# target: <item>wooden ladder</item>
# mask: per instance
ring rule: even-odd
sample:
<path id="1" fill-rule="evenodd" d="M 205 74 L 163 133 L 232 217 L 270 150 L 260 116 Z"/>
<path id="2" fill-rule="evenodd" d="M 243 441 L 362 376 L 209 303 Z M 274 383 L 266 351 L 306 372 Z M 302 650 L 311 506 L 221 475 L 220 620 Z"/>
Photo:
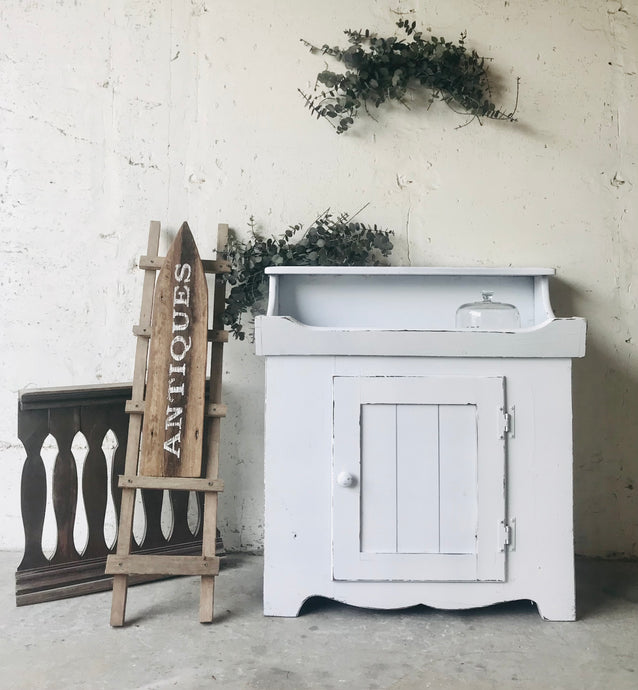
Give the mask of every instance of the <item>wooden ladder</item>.
<path id="1" fill-rule="evenodd" d="M 224 330 L 222 318 L 225 306 L 225 282 L 222 274 L 230 272 L 230 263 L 221 259 L 201 261 L 204 273 L 215 274 L 212 320 L 213 328 L 207 331 L 210 344 L 209 399 L 204 412 L 206 419 L 203 446 L 203 461 L 201 477 L 145 476 L 139 473 L 138 466 L 145 402 L 144 397 L 147 380 L 147 364 L 151 331 L 156 272 L 161 269 L 165 258 L 158 256 L 160 229 L 160 222 L 152 221 L 150 226 L 147 255 L 140 258 L 139 267 L 145 271 L 139 326 L 132 328 L 137 340 L 131 400 L 126 403 L 126 410 L 130 415 L 124 475 L 120 476 L 118 484 L 122 491 L 116 552 L 107 558 L 106 573 L 113 575 L 113 592 L 110 625 L 117 627 L 124 625 L 129 575 L 201 575 L 199 620 L 203 623 L 213 622 L 215 576 L 219 573 L 219 559 L 215 554 L 216 545 L 218 492 L 223 491 L 223 481 L 218 478 L 220 429 L 221 418 L 226 415 L 226 406 L 221 403 L 221 388 L 223 344 L 228 341 L 228 332 Z M 150 555 L 131 554 L 135 495 L 136 489 L 178 490 L 202 492 L 204 496 L 202 550 L 202 556 Z M 227 242 L 228 226 L 221 223 L 218 227 L 217 256 L 221 256 Z"/>

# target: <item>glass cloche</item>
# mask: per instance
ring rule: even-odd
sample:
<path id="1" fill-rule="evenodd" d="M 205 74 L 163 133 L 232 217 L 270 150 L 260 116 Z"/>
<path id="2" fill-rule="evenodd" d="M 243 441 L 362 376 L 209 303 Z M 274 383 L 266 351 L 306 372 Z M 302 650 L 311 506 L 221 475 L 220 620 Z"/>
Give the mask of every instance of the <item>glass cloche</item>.
<path id="1" fill-rule="evenodd" d="M 514 305 L 500 302 L 493 301 L 493 291 L 482 291 L 482 300 L 461 305 L 456 311 L 456 327 L 462 329 L 497 330 L 509 330 L 515 328 L 520 328 L 520 315 L 518 310 Z"/>

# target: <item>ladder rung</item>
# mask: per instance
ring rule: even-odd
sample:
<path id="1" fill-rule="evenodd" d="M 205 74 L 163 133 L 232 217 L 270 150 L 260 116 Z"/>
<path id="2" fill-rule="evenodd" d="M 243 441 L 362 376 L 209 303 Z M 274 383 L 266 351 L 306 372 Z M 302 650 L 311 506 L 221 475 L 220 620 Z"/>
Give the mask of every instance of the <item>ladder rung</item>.
<path id="1" fill-rule="evenodd" d="M 205 415 L 209 417 L 226 417 L 228 409 L 226 404 L 219 403 L 211 403 L 206 406 L 205 411 Z"/>
<path id="2" fill-rule="evenodd" d="M 206 405 L 205 410 L 205 415 L 209 417 L 226 417 L 228 409 L 226 404 L 219 403 L 211 403 Z M 138 401 L 128 400 L 125 404 L 125 412 L 129 414 L 144 414 L 145 410 L 145 400 Z"/>
<path id="3" fill-rule="evenodd" d="M 229 339 L 229 332 L 224 330 L 215 330 L 209 329 L 207 333 L 207 338 L 208 342 L 226 343 Z M 150 338 L 152 330 L 150 326 L 143 326 L 135 325 L 132 330 L 134 335 L 141 337 Z"/>
<path id="4" fill-rule="evenodd" d="M 141 256 L 139 260 L 139 268 L 145 270 L 159 270 L 162 266 L 164 261 L 164 257 L 154 256 Z"/>
<path id="5" fill-rule="evenodd" d="M 208 341 L 211 342 L 223 343 L 228 342 L 229 338 L 229 332 L 224 330 L 212 330 L 208 329 Z"/>
<path id="6" fill-rule="evenodd" d="M 151 338 L 151 326 L 146 326 L 134 325 L 132 329 L 134 335 L 141 337 Z"/>
<path id="7" fill-rule="evenodd" d="M 229 273 L 232 271 L 232 267 L 231 263 L 225 260 L 202 260 L 203 269 L 205 273 L 220 274 Z M 139 263 L 139 268 L 145 270 L 160 270 L 164 262 L 165 257 L 140 256 Z"/>
<path id="8" fill-rule="evenodd" d="M 120 475 L 118 482 L 118 488 L 125 488 L 158 489 L 209 492 L 221 492 L 224 488 L 224 483 L 222 479 L 195 478 L 183 477 L 168 477 L 132 476 Z"/>
<path id="9" fill-rule="evenodd" d="M 112 575 L 215 575 L 219 574 L 219 558 L 214 556 L 209 557 L 203 556 L 188 556 L 142 555 L 137 554 L 131 555 L 119 555 L 115 554 L 107 557 L 105 573 Z"/>
<path id="10" fill-rule="evenodd" d="M 214 260 L 202 260 L 203 269 L 205 273 L 220 274 L 230 273 L 232 270 L 232 264 L 226 260 L 220 259 Z"/>
<path id="11" fill-rule="evenodd" d="M 209 329 L 207 333 L 207 338 L 208 342 L 226 343 L 229 339 L 229 332 L 224 330 L 215 330 Z M 135 325 L 132 329 L 134 335 L 141 337 L 150 338 L 152 330 L 150 326 L 145 326 Z"/>
<path id="12" fill-rule="evenodd" d="M 125 412 L 131 414 L 144 414 L 145 401 L 141 400 L 142 401 L 127 400 L 125 404 Z"/>

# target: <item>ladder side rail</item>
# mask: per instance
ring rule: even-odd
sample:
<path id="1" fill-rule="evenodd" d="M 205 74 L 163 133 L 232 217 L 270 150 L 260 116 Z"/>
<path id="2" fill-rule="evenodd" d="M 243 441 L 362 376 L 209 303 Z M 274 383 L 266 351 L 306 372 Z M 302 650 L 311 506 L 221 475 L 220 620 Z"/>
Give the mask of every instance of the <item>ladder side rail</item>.
<path id="1" fill-rule="evenodd" d="M 115 556 L 127 556 L 131 553 L 132 539 L 133 517 L 136 490 L 123 488 L 122 492 L 116 552 Z M 149 340 L 143 336 L 138 336 L 137 340 L 134 367 L 134 377 L 132 387 L 132 400 L 142 400 L 144 396 Z M 129 421 L 129 429 L 125 465 L 125 475 L 136 475 L 139 454 L 142 423 L 142 414 L 131 414 Z M 113 592 L 111 612 L 111 625 L 115 627 L 122 626 L 124 622 L 128 585 L 128 574 L 113 574 Z M 139 326 L 143 328 L 150 327 L 153 304 L 153 296 L 156 276 L 154 270 L 145 270 Z M 159 248 L 160 226 L 159 221 L 150 221 L 147 255 L 157 257 Z"/>

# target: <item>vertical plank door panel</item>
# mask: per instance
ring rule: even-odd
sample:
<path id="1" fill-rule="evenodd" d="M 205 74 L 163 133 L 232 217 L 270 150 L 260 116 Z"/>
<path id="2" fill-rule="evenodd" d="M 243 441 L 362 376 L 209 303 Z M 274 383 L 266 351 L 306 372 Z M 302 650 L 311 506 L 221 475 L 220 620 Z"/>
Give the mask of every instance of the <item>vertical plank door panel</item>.
<path id="1" fill-rule="evenodd" d="M 361 551 L 376 553 L 395 553 L 397 549 L 396 520 L 396 405 L 371 405 L 367 404 L 361 407 Z"/>
<path id="2" fill-rule="evenodd" d="M 439 412 L 440 462 L 441 540 L 441 553 L 476 553 L 476 532 L 478 524 L 477 503 L 478 488 L 477 483 L 477 450 L 476 405 L 440 405 Z"/>
<path id="3" fill-rule="evenodd" d="M 439 436 L 438 405 L 414 405 L 402 404 L 397 406 L 397 548 L 399 553 L 437 553 L 439 549 Z"/>

